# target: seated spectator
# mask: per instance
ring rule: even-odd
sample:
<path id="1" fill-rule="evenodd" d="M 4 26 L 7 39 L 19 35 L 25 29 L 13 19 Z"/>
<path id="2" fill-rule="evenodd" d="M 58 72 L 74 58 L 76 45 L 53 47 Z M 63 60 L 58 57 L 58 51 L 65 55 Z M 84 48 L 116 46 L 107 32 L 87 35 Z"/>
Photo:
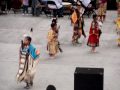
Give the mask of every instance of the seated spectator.
<path id="1" fill-rule="evenodd" d="M 40 11 L 39 6 L 41 2 L 41 0 L 32 0 L 32 15 L 35 16 L 39 16 L 40 15 Z"/>
<path id="2" fill-rule="evenodd" d="M 2 0 L 1 3 L 1 11 L 5 11 L 6 7 L 6 0 Z"/>
<path id="3" fill-rule="evenodd" d="M 58 17 L 63 17 L 63 7 L 62 0 L 48 0 L 50 1 L 54 1 L 57 7 L 56 10 L 53 11 L 53 13 L 54 15 L 52 16 L 56 17 L 58 14 Z"/>

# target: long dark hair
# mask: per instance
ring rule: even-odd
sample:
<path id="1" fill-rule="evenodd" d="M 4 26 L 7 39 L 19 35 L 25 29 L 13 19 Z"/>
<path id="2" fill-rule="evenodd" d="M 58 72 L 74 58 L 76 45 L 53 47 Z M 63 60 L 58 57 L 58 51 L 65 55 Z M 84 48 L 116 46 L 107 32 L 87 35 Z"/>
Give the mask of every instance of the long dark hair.
<path id="1" fill-rule="evenodd" d="M 21 49 L 23 50 L 24 47 L 23 40 L 21 40 Z"/>
<path id="2" fill-rule="evenodd" d="M 55 86 L 51 85 L 49 85 L 46 90 L 56 90 Z"/>
<path id="3" fill-rule="evenodd" d="M 29 45 L 31 43 L 32 39 L 30 36 L 26 36 L 28 37 L 24 37 L 29 41 Z"/>

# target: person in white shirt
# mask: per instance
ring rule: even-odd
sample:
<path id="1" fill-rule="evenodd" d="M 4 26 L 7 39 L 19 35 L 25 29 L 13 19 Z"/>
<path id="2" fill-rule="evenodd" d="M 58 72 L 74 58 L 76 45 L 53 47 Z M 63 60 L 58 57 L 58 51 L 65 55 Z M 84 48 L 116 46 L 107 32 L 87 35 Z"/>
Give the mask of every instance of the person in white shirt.
<path id="1" fill-rule="evenodd" d="M 54 5 L 55 8 L 53 12 L 55 13 L 53 13 L 54 15 L 52 16 L 56 17 L 58 14 L 58 17 L 63 17 L 63 7 L 62 0 L 46 0 L 49 1 L 54 1 L 56 5 L 55 7 Z M 53 7 L 53 5 L 49 5 L 52 7 Z M 56 6 L 57 6 L 57 7 L 56 8 Z"/>
<path id="2" fill-rule="evenodd" d="M 76 2 L 81 1 L 79 2 L 83 2 L 82 3 L 86 8 L 88 6 L 91 1 L 92 0 L 73 0 Z"/>

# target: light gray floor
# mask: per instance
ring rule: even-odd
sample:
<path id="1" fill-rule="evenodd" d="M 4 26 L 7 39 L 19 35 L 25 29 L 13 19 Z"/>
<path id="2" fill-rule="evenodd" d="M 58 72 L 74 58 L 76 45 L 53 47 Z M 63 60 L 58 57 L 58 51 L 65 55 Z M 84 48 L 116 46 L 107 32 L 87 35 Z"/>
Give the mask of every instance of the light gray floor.
<path id="1" fill-rule="evenodd" d="M 100 43 L 100 47 L 98 48 L 97 49 L 97 53 L 93 54 L 90 53 L 90 49 L 87 45 L 86 47 L 87 38 L 86 40 L 82 37 L 79 41 L 83 43 L 82 44 L 78 46 L 72 46 L 71 42 L 72 30 L 68 16 L 65 17 L 58 20 L 59 24 L 61 26 L 59 39 L 61 43 L 61 45 L 64 51 L 62 54 L 58 54 L 56 58 L 54 59 L 50 59 L 47 52 L 46 51 L 47 35 L 48 29 L 49 31 L 51 19 L 46 17 L 47 16 L 33 17 L 29 15 L 30 16 L 23 16 L 20 14 L 16 15 L 12 14 L 3 16 L 0 16 L 0 72 L 0 90 L 24 90 L 23 87 L 24 87 L 24 83 L 18 84 L 16 83 L 15 76 L 17 72 L 18 68 L 18 52 L 20 44 L 20 40 L 22 39 L 23 34 L 28 33 L 31 27 L 35 28 L 34 29 L 33 38 L 33 43 L 41 50 L 40 63 L 38 67 L 38 71 L 35 78 L 34 83 L 34 87 L 30 90 L 45 90 L 48 84 L 54 84 L 57 88 L 57 90 L 74 90 L 74 75 L 75 67 L 101 67 L 105 69 L 104 78 L 104 90 L 120 90 L 120 49 L 117 45 L 116 41 L 117 35 L 116 37 L 115 26 L 113 22 L 113 21 L 116 17 L 117 16 L 115 11 L 108 11 L 106 21 L 103 26 L 103 33 L 101 37 Z M 92 19 L 85 18 L 85 31 L 88 37 L 88 34 L 91 22 Z"/>

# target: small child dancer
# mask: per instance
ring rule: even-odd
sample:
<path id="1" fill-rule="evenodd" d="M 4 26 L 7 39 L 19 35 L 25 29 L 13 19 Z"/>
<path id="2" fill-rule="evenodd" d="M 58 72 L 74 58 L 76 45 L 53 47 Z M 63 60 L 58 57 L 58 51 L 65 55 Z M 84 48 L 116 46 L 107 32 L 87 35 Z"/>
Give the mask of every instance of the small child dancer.
<path id="1" fill-rule="evenodd" d="M 89 36 L 87 45 L 91 47 L 92 47 L 91 52 L 95 52 L 96 47 L 100 46 L 99 45 L 99 28 L 97 27 L 99 27 L 97 19 L 97 15 L 93 15 L 93 21 L 92 21 L 89 33 Z"/>

